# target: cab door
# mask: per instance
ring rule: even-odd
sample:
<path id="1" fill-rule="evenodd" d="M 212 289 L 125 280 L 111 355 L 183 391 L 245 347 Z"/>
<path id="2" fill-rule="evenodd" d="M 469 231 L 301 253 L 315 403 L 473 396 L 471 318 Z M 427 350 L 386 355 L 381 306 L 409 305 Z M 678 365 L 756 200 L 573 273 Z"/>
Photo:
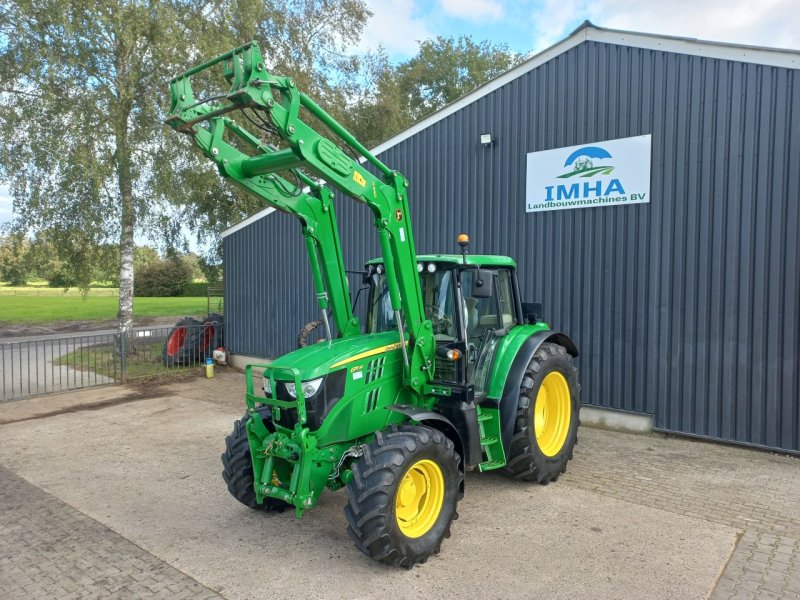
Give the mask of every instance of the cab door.
<path id="1" fill-rule="evenodd" d="M 509 268 L 485 269 L 461 269 L 458 288 L 461 299 L 462 329 L 459 336 L 465 343 L 466 349 L 463 372 L 464 383 L 474 385 L 476 398 L 484 396 L 488 387 L 491 366 L 500 340 L 508 330 L 519 323 L 515 297 L 512 272 Z"/>

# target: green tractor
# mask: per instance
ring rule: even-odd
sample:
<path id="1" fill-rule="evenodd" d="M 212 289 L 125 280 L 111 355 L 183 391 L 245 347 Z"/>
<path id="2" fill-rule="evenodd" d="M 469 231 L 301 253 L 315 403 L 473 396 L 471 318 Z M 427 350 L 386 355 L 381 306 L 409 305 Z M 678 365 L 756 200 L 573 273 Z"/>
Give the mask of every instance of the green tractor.
<path id="1" fill-rule="evenodd" d="M 184 73 L 170 82 L 171 104 L 166 124 L 189 136 L 224 176 L 273 207 L 297 217 L 304 237 L 326 340 L 296 350 L 265 364 L 246 366 L 246 415 L 235 424 L 222 457 L 224 479 L 232 496 L 252 509 L 267 511 L 293 507 L 297 517 L 316 505 L 323 490 L 346 488 L 348 532 L 363 554 L 387 564 L 409 568 L 438 552 L 457 514 L 457 504 L 464 492 L 464 472 L 500 470 L 519 480 L 548 484 L 564 472 L 576 442 L 580 406 L 575 344 L 566 335 L 550 329 L 540 318 L 540 306 L 521 302 L 515 262 L 510 257 L 470 254 L 468 237 L 459 235 L 459 254 L 417 256 L 409 213 L 408 184 L 404 176 L 386 166 L 316 103 L 298 90 L 293 79 L 268 73 L 258 44 L 251 42 Z M 366 325 L 354 316 L 334 211 L 334 190 L 371 208 L 382 256 L 365 264 L 363 277 L 370 290 Z M 226 93 L 196 99 L 191 77 L 218 68 L 230 89 Z M 302 110 L 324 126 L 329 138 L 312 128 Z"/>

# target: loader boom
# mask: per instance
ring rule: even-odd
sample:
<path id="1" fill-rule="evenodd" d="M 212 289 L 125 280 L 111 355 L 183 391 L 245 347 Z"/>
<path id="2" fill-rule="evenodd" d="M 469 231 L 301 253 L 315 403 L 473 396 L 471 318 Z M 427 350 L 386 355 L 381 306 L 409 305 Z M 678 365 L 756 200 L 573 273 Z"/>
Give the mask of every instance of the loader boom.
<path id="1" fill-rule="evenodd" d="M 258 43 L 251 42 L 188 71 L 170 81 L 171 105 L 166 123 L 176 130 L 191 135 L 205 155 L 215 162 L 221 174 L 262 199 L 268 205 L 297 217 L 302 224 L 319 305 L 324 314 L 331 307 L 339 336 L 346 337 L 360 332 L 359 322 L 353 317 L 334 211 L 333 192 L 325 183 L 372 209 L 386 272 L 387 285 L 404 356 L 404 385 L 418 395 L 423 395 L 432 377 L 435 346 L 431 322 L 425 319 L 407 193 L 408 183 L 400 173 L 389 168 L 368 151 L 355 137 L 311 99 L 298 90 L 292 78 L 273 75 L 267 71 Z M 230 89 L 225 95 L 196 100 L 192 87 L 191 76 L 221 64 Z M 227 115 L 237 110 L 253 123 L 275 135 L 281 142 L 280 148 L 265 143 Z M 321 134 L 300 117 L 302 107 L 337 136 L 335 142 Z M 365 162 L 352 157 L 342 149 L 342 145 Z M 286 179 L 287 173 L 297 179 L 294 184 Z M 243 142 L 249 152 L 239 149 Z"/>

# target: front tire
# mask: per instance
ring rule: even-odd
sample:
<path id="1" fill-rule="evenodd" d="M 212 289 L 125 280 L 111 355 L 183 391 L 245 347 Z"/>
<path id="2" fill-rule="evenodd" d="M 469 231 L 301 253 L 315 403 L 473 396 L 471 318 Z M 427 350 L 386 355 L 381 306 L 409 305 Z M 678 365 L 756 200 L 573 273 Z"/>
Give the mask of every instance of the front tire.
<path id="1" fill-rule="evenodd" d="M 232 433 L 226 437 L 226 446 L 225 451 L 221 456 L 223 467 L 222 477 L 226 484 L 229 492 L 239 502 L 252 509 L 266 512 L 273 511 L 281 512 L 290 505 L 282 500 L 271 498 L 265 498 L 262 504 L 257 503 L 254 485 L 254 476 L 252 468 L 252 460 L 246 430 L 246 423 L 249 417 L 247 414 L 235 422 Z M 273 431 L 271 407 L 265 406 L 257 409 L 268 428 Z"/>
<path id="2" fill-rule="evenodd" d="M 417 563 L 424 563 L 431 555 L 439 552 L 442 541 L 450 536 L 451 522 L 458 517 L 456 510 L 463 476 L 459 468 L 460 459 L 454 449 L 453 443 L 439 431 L 423 426 L 405 426 L 378 433 L 374 441 L 365 447 L 363 457 L 352 466 L 353 478 L 346 489 L 348 501 L 344 511 L 348 524 L 348 533 L 362 552 L 374 560 L 394 566 L 410 568 Z"/>
<path id="3" fill-rule="evenodd" d="M 544 485 L 556 480 L 565 471 L 577 441 L 577 430 L 579 425 L 580 389 L 577 370 L 565 348 L 555 343 L 543 343 L 536 351 L 527 368 L 520 389 L 514 433 L 512 437 L 508 462 L 503 472 L 513 477 L 525 481 L 535 481 Z"/>

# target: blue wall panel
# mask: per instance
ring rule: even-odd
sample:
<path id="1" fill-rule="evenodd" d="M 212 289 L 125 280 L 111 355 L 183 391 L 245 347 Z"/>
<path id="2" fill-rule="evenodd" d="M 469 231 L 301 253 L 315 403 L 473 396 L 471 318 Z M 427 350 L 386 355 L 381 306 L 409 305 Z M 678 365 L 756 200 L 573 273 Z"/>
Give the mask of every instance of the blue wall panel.
<path id="1" fill-rule="evenodd" d="M 408 176 L 418 252 L 454 252 L 457 233 L 470 232 L 474 252 L 508 254 L 518 259 L 524 299 L 544 301 L 547 320 L 574 337 L 582 353 L 579 360 L 585 404 L 653 414 L 657 428 L 792 451 L 800 451 L 800 332 L 800 280 L 797 261 L 800 256 L 800 71 L 586 41 L 391 148 L 380 158 Z M 232 352 L 269 357 L 291 349 L 301 324 L 317 318 L 299 227 L 288 217 L 275 213 L 225 238 L 227 332 Z M 651 204 L 525 214 L 525 169 L 527 152 L 652 133 Z M 340 199 L 336 209 L 349 268 L 357 268 L 378 251 L 367 209 Z M 497 143 L 486 149 L 478 142 L 481 133 L 492 133 Z"/>

